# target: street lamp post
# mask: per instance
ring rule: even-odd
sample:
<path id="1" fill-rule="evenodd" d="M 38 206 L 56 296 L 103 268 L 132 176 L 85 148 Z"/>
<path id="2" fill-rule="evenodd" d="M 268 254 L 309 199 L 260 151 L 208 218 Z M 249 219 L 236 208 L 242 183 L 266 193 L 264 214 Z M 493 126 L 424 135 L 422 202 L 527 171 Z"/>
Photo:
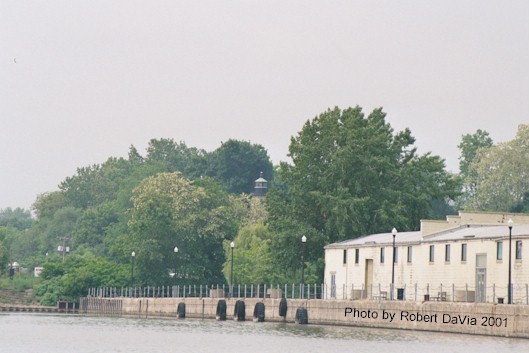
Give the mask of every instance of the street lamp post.
<path id="1" fill-rule="evenodd" d="M 512 231 L 513 223 L 512 219 L 508 219 L 509 237 L 509 259 L 508 263 L 509 267 L 508 272 L 508 304 L 512 304 L 512 294 L 511 267 L 511 263 L 512 243 Z"/>
<path id="2" fill-rule="evenodd" d="M 131 265 L 132 263 L 131 272 L 131 284 L 130 286 L 132 287 L 134 283 L 134 265 L 135 255 L 136 255 L 135 251 L 132 251 L 131 256 Z"/>
<path id="3" fill-rule="evenodd" d="M 230 279 L 230 297 L 234 296 L 233 295 L 233 274 L 234 256 L 234 250 L 235 244 L 233 241 L 230 243 L 231 253 L 231 260 Z"/>
<path id="4" fill-rule="evenodd" d="M 175 258 L 174 267 L 175 265 L 174 269 L 173 282 L 173 286 L 176 287 L 176 281 L 177 263 L 177 254 L 179 250 L 177 246 L 175 246 L 174 249 Z M 173 288 L 173 292 L 175 289 L 176 288 Z"/>
<path id="5" fill-rule="evenodd" d="M 394 298 L 394 281 L 395 261 L 395 241 L 397 233 L 396 227 L 392 229 L 393 244 L 393 248 L 392 255 L 393 253 L 392 260 L 392 273 L 391 288 L 391 292 L 390 299 L 393 300 Z"/>
<path id="6" fill-rule="evenodd" d="M 307 238 L 304 234 L 301 239 L 302 243 L 302 252 L 301 261 L 302 265 L 301 282 L 302 289 L 301 292 L 301 297 L 303 300 L 304 296 L 304 264 L 305 250 Z"/>

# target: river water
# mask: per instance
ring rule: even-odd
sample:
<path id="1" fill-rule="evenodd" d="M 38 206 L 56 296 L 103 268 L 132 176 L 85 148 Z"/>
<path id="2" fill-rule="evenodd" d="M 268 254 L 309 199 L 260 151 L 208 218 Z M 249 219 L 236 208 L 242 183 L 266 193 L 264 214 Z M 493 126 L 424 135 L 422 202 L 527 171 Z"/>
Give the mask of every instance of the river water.
<path id="1" fill-rule="evenodd" d="M 33 353 L 66 352 L 70 353 L 121 352 L 163 353 L 170 352 L 232 353 L 243 352 L 273 353 L 318 352 L 349 352 L 368 353 L 372 352 L 413 353 L 466 353 L 470 352 L 489 353 L 529 352 L 529 340 L 467 335 L 380 329 L 273 323 L 261 323 L 188 319 L 182 320 L 168 319 L 117 317 L 102 317 L 74 315 L 14 314 L 0 314 L 0 353 Z"/>

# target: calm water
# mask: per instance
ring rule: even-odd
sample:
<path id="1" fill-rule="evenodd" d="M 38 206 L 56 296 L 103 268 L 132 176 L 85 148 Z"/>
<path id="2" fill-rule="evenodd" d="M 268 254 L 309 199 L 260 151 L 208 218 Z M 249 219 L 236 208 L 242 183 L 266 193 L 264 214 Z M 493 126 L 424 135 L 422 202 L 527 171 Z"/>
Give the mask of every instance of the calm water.
<path id="1" fill-rule="evenodd" d="M 25 353 L 69 352 L 74 353 L 103 352 L 140 352 L 144 353 L 173 352 L 234 353 L 239 352 L 277 353 L 284 352 L 352 352 L 365 353 L 376 352 L 437 353 L 478 352 L 483 353 L 494 352 L 529 352 L 529 340 L 409 331 L 290 324 L 200 320 L 147 319 L 25 314 L 0 314 L 0 352 Z"/>

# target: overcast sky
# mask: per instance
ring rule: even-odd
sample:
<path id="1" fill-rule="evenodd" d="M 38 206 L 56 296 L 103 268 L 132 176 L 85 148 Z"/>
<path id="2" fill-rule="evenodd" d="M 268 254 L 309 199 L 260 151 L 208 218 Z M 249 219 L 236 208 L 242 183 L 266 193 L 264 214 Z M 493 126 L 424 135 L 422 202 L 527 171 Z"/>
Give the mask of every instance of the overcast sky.
<path id="1" fill-rule="evenodd" d="M 299 133 L 304 122 L 331 107 L 362 106 L 366 113 L 383 106 L 388 121 L 397 131 L 410 127 L 420 153 L 431 152 L 445 159 L 448 169 L 457 173 L 460 137 L 479 128 L 488 131 L 496 143 L 514 139 L 518 124 L 529 123 L 529 0 L 384 1 L 285 1 L 184 1 L 128 0 L 52 1 L 0 0 L 0 207 L 30 207 L 38 194 L 54 190 L 65 177 L 75 174 L 76 168 L 103 162 L 110 156 L 126 156 L 131 143 L 143 154 L 150 138 L 168 138 L 211 151 L 231 137 L 264 145 L 275 164 L 286 159 L 290 137 Z"/>

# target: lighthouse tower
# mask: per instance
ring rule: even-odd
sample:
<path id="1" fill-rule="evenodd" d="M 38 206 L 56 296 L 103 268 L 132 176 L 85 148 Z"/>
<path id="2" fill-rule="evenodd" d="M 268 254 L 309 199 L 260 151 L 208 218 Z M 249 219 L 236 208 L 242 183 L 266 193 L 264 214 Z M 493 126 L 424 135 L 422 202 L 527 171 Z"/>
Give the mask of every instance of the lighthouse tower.
<path id="1" fill-rule="evenodd" d="M 268 188 L 267 187 L 267 180 L 263 178 L 263 172 L 261 172 L 259 177 L 255 182 L 253 197 L 256 197 L 261 198 L 265 196 L 267 192 Z"/>

